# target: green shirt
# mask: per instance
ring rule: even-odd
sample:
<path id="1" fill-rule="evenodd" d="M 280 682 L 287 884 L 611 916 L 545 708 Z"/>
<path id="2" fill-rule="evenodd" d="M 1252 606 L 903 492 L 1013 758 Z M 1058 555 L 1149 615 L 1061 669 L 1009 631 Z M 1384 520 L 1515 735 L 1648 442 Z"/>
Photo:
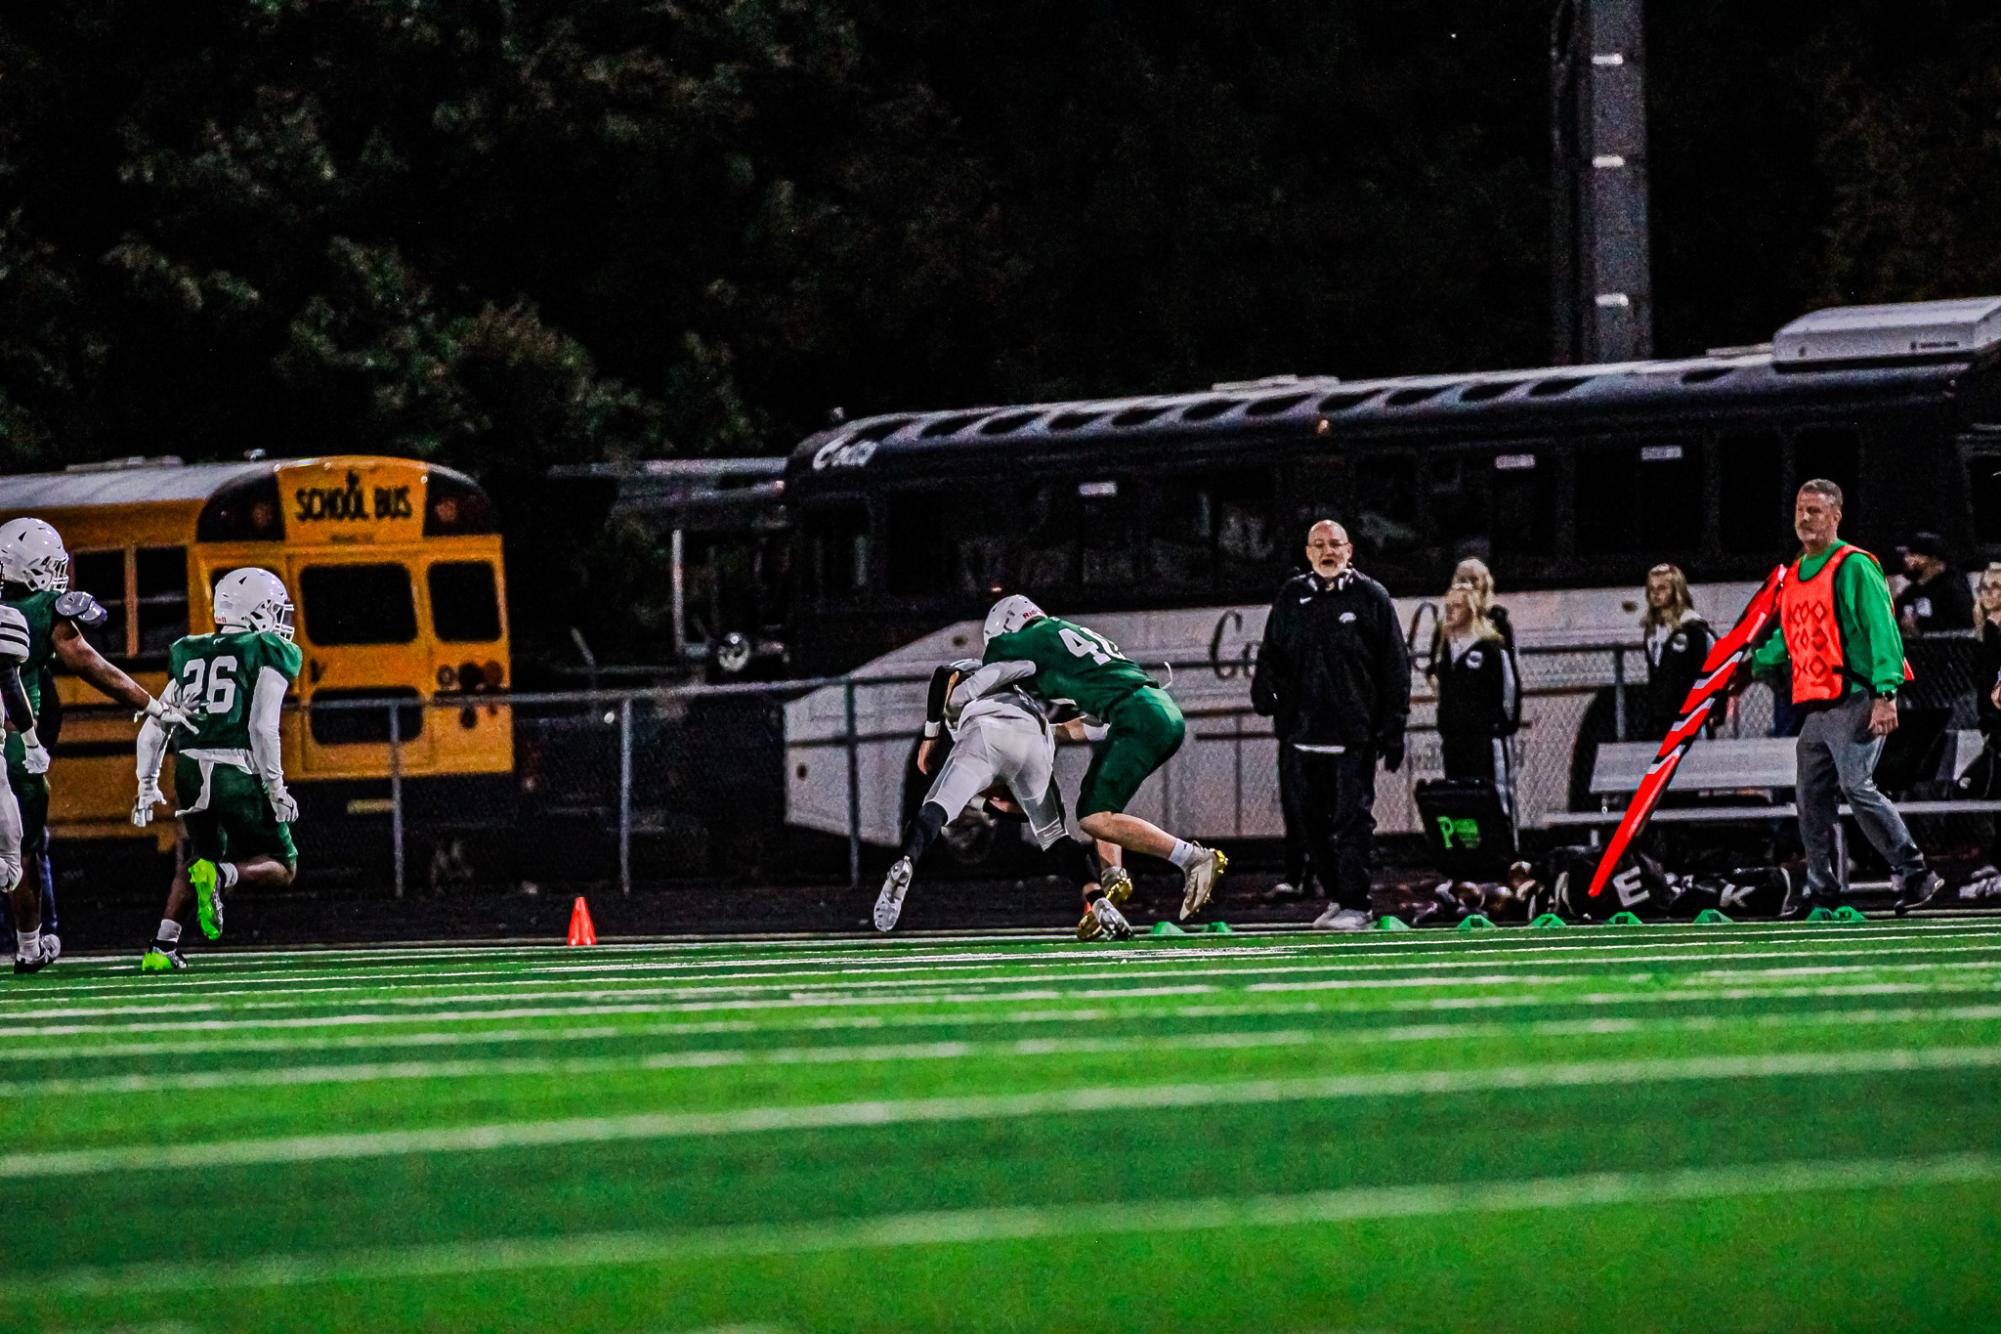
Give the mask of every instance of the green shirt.
<path id="1" fill-rule="evenodd" d="M 46 669 L 53 659 L 53 627 L 57 618 L 55 608 L 59 594 L 49 590 L 31 592 L 23 598 L 6 600 L 5 604 L 17 610 L 27 622 L 29 637 L 29 656 L 21 665 L 20 674 L 31 704 L 39 712 L 42 697 L 41 689 Z"/>
<path id="2" fill-rule="evenodd" d="M 1857 555 L 1844 561 L 1835 573 L 1833 594 L 1845 665 L 1850 681 L 1866 682 L 1874 693 L 1895 692 L 1904 682 L 1903 640 L 1897 625 L 1886 579 L 1875 559 L 1857 549 Z M 1771 634 L 1752 654 L 1752 669 L 1759 676 L 1777 676 L 1789 673 L 1790 656 L 1782 632 Z M 1820 555 L 1799 557 L 1799 578 L 1806 579 L 1817 577 L 1836 553 L 1851 544 L 1837 542 Z"/>
<path id="3" fill-rule="evenodd" d="M 1014 633 L 997 635 L 987 644 L 984 662 L 1025 661 L 1035 664 L 1036 673 L 1022 684 L 1046 700 L 1068 700 L 1087 713 L 1103 720 L 1111 710 L 1139 689 L 1155 684 L 1147 674 L 1123 655 L 1117 645 L 1098 633 L 1071 622 L 1044 615 Z"/>
<path id="4" fill-rule="evenodd" d="M 238 631 L 188 636 L 176 641 L 169 650 L 169 674 L 176 686 L 175 700 L 194 715 L 194 735 L 181 734 L 175 741 L 177 749 L 250 750 L 249 728 L 252 698 L 263 668 L 278 670 L 288 683 L 297 678 L 303 658 L 297 645 L 273 632 Z"/>

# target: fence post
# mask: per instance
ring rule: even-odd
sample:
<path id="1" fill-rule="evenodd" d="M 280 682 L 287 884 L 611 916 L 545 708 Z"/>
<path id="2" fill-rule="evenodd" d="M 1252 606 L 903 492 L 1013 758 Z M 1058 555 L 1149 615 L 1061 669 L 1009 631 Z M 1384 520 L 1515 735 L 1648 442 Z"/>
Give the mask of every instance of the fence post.
<path id="1" fill-rule="evenodd" d="M 858 892 L 861 885 L 860 862 L 860 822 L 858 733 L 855 682 L 851 676 L 844 681 L 844 700 L 847 747 L 847 765 L 850 889 Z"/>
<path id="2" fill-rule="evenodd" d="M 619 854 L 620 880 L 621 892 L 628 897 L 631 893 L 630 851 L 632 808 L 632 698 L 628 695 L 621 699 L 619 712 L 620 730 Z"/>
<path id="3" fill-rule="evenodd" d="M 392 701 L 389 706 L 389 771 L 391 791 L 391 805 L 394 878 L 394 895 L 401 900 L 405 894 L 404 813 L 403 804 L 400 721 L 400 706 Z"/>
<path id="4" fill-rule="evenodd" d="M 1613 666 L 1614 684 L 1615 733 L 1618 740 L 1622 742 L 1628 740 L 1628 724 L 1625 691 L 1625 666 L 1623 646 L 1613 646 L 1614 660 Z"/>

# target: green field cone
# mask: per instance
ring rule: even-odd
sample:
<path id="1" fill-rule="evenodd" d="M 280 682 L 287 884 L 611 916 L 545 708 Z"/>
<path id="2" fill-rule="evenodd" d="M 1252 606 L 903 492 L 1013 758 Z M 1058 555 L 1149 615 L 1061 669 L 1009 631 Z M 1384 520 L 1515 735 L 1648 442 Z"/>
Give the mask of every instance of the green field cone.
<path id="1" fill-rule="evenodd" d="M 1384 914 L 1377 920 L 1375 929 L 1379 931 L 1406 931 L 1411 929 L 1409 925 L 1398 916 L 1391 914 Z"/>
<path id="2" fill-rule="evenodd" d="M 1183 936 L 1189 933 L 1171 921 L 1162 920 L 1155 923 L 1150 934 L 1154 936 Z"/>
<path id="3" fill-rule="evenodd" d="M 1719 910 L 1711 908 L 1702 910 L 1693 920 L 1695 924 L 1731 924 L 1734 920 Z"/>
<path id="4" fill-rule="evenodd" d="M 1212 934 L 1234 934 L 1233 930 L 1226 921 L 1217 921 L 1207 925 L 1206 930 Z"/>
<path id="5" fill-rule="evenodd" d="M 1805 920 L 1810 923 L 1820 923 L 1840 920 L 1833 911 L 1823 906 L 1816 906 L 1809 913 Z"/>
<path id="6" fill-rule="evenodd" d="M 1637 926 L 1642 924 L 1637 916 L 1628 910 L 1613 914 L 1606 922 L 1606 926 Z"/>
<path id="7" fill-rule="evenodd" d="M 1568 923 L 1559 914 L 1552 912 L 1546 912 L 1535 918 L 1529 925 L 1534 929 L 1554 929 L 1566 927 Z"/>
<path id="8" fill-rule="evenodd" d="M 1868 919 L 1860 910 L 1851 905 L 1844 904 L 1833 911 L 1833 919 L 1845 923 L 1865 923 Z"/>
<path id="9" fill-rule="evenodd" d="M 1456 928 L 1460 933 L 1466 933 L 1484 930 L 1497 929 L 1496 924 L 1489 918 L 1481 914 L 1476 913 L 1470 915 L 1461 921 Z"/>

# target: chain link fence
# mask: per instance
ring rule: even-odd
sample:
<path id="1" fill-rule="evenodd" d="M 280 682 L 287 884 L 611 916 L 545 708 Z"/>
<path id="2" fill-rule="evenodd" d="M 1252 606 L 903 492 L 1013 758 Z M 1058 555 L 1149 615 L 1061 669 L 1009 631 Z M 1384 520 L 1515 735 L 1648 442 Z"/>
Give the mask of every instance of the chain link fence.
<path id="1" fill-rule="evenodd" d="M 929 673 L 734 685 L 494 696 L 478 701 L 345 700 L 315 704 L 313 710 L 376 711 L 357 734 L 389 735 L 388 783 L 330 783 L 337 819 L 301 822 L 301 854 L 359 866 L 400 893 L 450 893 L 456 886 L 670 888 L 679 883 L 851 882 L 878 873 L 929 782 L 913 768 Z M 1272 724 L 1251 709 L 1246 665 L 1193 654 L 1157 666 L 1188 720 L 1183 748 L 1143 789 L 1131 810 L 1184 836 L 1226 843 L 1284 837 Z M 1637 644 L 1521 649 L 1522 724 L 1509 746 L 1520 827 L 1535 832 L 1553 812 L 1596 809 L 1587 787 L 1598 745 L 1647 738 L 1644 655 Z M 1962 636 L 1913 641 L 1909 651 L 1916 678 L 1904 701 L 1904 727 L 1885 755 L 1880 781 L 1900 798 L 1965 796 L 1961 779 L 1979 752 L 1975 698 L 1978 645 Z M 1416 832 L 1416 785 L 1443 774 L 1433 686 L 1415 669 L 1407 764 L 1378 780 L 1377 820 L 1385 836 Z M 512 732 L 511 765 L 471 775 L 440 768 L 441 738 L 464 723 L 467 709 L 504 710 Z M 947 834 L 943 857 L 994 874 L 1027 864 L 1019 828 L 970 814 Z M 1786 735 L 1790 711 L 1761 685 L 1745 692 L 1719 732 L 1731 736 Z M 1992 834 L 1983 819 L 1937 816 L 1924 837 L 1951 844 L 1981 843 Z M 1087 745 L 1059 752 L 1058 781 L 1072 795 L 1091 756 Z"/>

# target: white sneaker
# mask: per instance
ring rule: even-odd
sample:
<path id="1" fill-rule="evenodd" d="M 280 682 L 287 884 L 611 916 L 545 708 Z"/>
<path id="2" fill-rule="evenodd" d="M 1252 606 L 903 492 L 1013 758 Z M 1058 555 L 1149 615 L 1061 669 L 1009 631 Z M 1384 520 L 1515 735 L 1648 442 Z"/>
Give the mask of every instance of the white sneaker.
<path id="1" fill-rule="evenodd" d="M 913 877 L 914 868 L 909 858 L 905 857 L 897 860 L 889 870 L 874 906 L 873 917 L 874 926 L 880 932 L 889 932 L 896 926 L 906 894 Z"/>
<path id="2" fill-rule="evenodd" d="M 1133 934 L 1131 925 L 1107 895 L 1093 900 L 1078 929 L 1079 940 L 1108 939 L 1130 939 Z"/>
<path id="3" fill-rule="evenodd" d="M 1344 932 L 1368 931 L 1372 923 L 1371 914 L 1336 904 L 1331 906 L 1311 923 L 1314 929 Z"/>
<path id="4" fill-rule="evenodd" d="M 1184 872 L 1184 899 L 1179 915 L 1183 921 L 1210 902 L 1217 878 L 1227 869 L 1227 857 L 1220 851 L 1205 848 L 1198 844 L 1196 849 L 1200 857 Z"/>

